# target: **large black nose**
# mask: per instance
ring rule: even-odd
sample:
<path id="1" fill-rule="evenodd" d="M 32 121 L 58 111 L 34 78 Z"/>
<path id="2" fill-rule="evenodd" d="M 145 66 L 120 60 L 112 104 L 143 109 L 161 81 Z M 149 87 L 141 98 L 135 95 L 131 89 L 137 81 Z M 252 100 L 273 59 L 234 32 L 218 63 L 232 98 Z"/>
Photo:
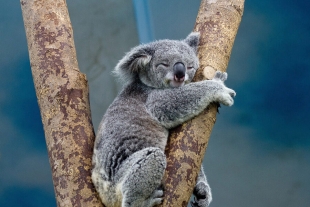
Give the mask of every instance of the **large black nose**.
<path id="1" fill-rule="evenodd" d="M 183 81 L 184 79 L 185 74 L 186 70 L 186 69 L 183 63 L 179 62 L 178 62 L 173 66 L 174 76 L 175 74 L 175 79 L 178 81 Z"/>

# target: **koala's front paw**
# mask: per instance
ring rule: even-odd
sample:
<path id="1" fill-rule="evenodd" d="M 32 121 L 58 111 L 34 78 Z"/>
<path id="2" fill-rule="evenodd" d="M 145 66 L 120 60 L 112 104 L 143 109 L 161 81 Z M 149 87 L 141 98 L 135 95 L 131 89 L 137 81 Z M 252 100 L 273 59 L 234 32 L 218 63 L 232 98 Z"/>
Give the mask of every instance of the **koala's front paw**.
<path id="1" fill-rule="evenodd" d="M 191 206 L 194 207 L 208 207 L 211 201 L 212 201 L 212 197 L 211 190 L 208 184 L 209 183 L 204 182 L 201 182 L 197 183 L 194 189 L 194 193 L 193 191 L 194 197 L 194 201 L 191 201 Z"/>
<path id="2" fill-rule="evenodd" d="M 227 74 L 228 73 L 224 72 L 217 71 L 215 74 L 214 78 L 212 80 L 217 82 L 224 87 L 220 90 L 218 92 L 218 98 L 217 98 L 219 102 L 227 106 L 232 106 L 234 102 L 233 98 L 236 96 L 236 92 L 233 90 L 229 88 L 228 88 L 224 85 L 224 81 L 228 80 L 227 79 Z"/>
<path id="3" fill-rule="evenodd" d="M 235 97 L 236 93 L 235 91 L 231 89 L 224 86 L 223 91 L 221 91 L 219 92 L 219 96 L 218 101 L 223 104 L 227 106 L 232 106 L 234 102 L 234 99 L 233 98 Z"/>

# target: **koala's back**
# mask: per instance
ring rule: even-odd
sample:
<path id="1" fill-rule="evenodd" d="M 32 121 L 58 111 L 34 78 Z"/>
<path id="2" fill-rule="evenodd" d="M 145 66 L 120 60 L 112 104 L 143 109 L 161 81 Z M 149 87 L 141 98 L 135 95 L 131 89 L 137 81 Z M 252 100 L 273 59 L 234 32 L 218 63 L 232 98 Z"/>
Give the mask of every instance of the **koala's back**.
<path id="1" fill-rule="evenodd" d="M 146 100 L 150 89 L 146 86 L 138 83 L 132 83 L 123 90 L 109 107 L 99 127 L 96 140 L 95 148 L 100 165 L 97 161 L 96 167 L 104 169 L 104 174 L 105 180 L 116 184 L 120 178 L 118 171 L 124 160 L 134 153 L 144 148 L 151 147 L 158 147 L 164 150 L 168 136 L 168 130 L 158 123 L 159 122 L 148 113 L 145 104 Z M 105 151 L 101 151 L 96 149 L 105 149 Z"/>

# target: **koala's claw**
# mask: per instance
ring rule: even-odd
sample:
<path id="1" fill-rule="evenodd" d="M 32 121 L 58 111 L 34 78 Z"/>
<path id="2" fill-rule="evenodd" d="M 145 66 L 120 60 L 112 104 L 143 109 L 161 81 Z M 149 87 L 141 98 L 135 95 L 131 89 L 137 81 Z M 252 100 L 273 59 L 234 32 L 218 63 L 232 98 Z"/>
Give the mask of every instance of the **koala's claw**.
<path id="1" fill-rule="evenodd" d="M 226 72 L 216 71 L 215 75 L 213 79 L 215 80 L 219 80 L 223 82 L 226 81 L 228 76 Z"/>
<path id="2" fill-rule="evenodd" d="M 210 203 L 212 200 L 211 190 L 208 184 L 204 182 L 198 182 L 194 189 L 193 195 L 194 193 L 194 201 L 191 201 L 191 206 L 194 207 L 208 207 Z"/>

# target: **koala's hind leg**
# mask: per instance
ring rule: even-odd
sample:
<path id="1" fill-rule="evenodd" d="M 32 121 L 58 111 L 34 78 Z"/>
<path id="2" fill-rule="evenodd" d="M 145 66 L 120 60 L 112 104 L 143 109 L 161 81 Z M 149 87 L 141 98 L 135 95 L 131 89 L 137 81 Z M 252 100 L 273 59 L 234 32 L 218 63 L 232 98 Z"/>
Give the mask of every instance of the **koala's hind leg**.
<path id="1" fill-rule="evenodd" d="M 153 147 L 149 147 L 139 151 L 133 154 L 127 159 L 123 165 L 120 170 L 127 173 L 123 177 L 121 185 L 121 190 L 123 199 L 122 202 L 122 207 L 152 207 L 162 202 L 163 191 L 160 187 L 162 183 L 163 174 L 166 167 L 166 158 L 163 151 L 161 149 Z"/>
<path id="2" fill-rule="evenodd" d="M 203 166 L 201 166 L 200 172 L 199 172 L 196 185 L 193 192 L 194 196 L 194 201 L 191 202 L 191 206 L 194 207 L 208 207 L 212 199 L 211 189 L 207 181 L 207 179 L 204 173 Z"/>

